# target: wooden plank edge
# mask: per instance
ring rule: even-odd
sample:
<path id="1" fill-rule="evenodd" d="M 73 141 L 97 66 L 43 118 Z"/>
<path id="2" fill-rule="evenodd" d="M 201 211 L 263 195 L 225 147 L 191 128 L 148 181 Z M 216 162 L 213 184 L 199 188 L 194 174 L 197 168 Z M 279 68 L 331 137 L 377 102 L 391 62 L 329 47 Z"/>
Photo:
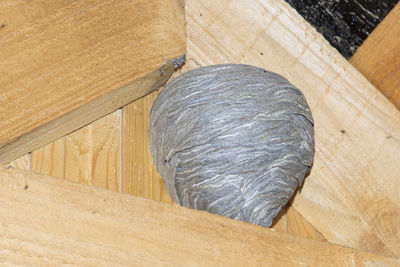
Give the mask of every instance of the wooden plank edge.
<path id="1" fill-rule="evenodd" d="M 400 18 L 400 3 L 398 3 L 389 13 L 385 18 L 369 36 L 359 48 L 350 60 L 350 62 L 358 70 L 380 91 L 400 110 L 400 29 L 400 25 L 398 22 Z"/>
<path id="2" fill-rule="evenodd" d="M 22 135 L 1 147 L 0 148 L 0 164 L 4 164 L 9 162 L 47 144 L 88 124 L 149 93 L 163 86 L 175 70 L 179 68 L 185 61 L 185 54 L 179 57 L 168 61 L 160 67 L 118 89 L 100 97 L 78 108 L 47 123 L 38 127 L 35 129 Z"/>
<path id="3" fill-rule="evenodd" d="M 280 266 L 305 264 L 314 266 L 329 263 L 329 265 L 400 265 L 400 259 L 394 259 L 332 244 L 294 236 L 289 234 L 204 212 L 166 204 L 70 182 L 65 180 L 0 166 L 0 263 L 33 265 L 40 264 L 114 265 L 151 264 L 162 264 L 231 265 L 272 264 Z"/>

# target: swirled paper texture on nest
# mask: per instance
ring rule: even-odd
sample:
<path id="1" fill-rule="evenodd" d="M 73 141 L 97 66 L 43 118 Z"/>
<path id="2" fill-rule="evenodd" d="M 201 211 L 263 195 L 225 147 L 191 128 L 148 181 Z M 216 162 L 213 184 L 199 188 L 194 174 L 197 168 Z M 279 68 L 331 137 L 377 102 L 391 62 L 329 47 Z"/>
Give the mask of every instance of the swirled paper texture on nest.
<path id="1" fill-rule="evenodd" d="M 298 186 L 302 183 L 313 162 L 314 150 L 313 119 L 308 105 L 302 92 L 280 75 L 249 65 L 225 64 L 199 68 L 182 74 L 170 82 L 158 96 L 151 110 L 149 129 L 150 141 L 150 150 L 155 164 L 165 183 L 168 192 L 175 202 L 186 207 L 203 210 L 260 225 L 269 227 L 274 217 L 289 200 Z"/>

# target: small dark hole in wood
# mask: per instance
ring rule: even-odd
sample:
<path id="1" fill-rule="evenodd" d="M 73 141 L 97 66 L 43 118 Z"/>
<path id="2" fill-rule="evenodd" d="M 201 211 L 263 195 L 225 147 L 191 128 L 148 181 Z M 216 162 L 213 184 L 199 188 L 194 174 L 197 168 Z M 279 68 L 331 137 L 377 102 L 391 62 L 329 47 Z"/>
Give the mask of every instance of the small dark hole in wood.
<path id="1" fill-rule="evenodd" d="M 28 185 L 25 185 L 24 190 L 27 190 L 29 188 Z"/>
<path id="2" fill-rule="evenodd" d="M 345 135 L 346 131 L 342 129 L 343 130 L 340 130 L 343 135 L 344 133 Z"/>

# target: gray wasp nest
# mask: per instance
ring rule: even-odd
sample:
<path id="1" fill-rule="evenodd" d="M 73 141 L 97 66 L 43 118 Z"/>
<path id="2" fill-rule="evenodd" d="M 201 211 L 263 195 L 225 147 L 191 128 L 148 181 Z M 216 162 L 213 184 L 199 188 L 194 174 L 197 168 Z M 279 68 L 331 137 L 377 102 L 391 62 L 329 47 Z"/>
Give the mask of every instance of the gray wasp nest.
<path id="1" fill-rule="evenodd" d="M 206 211 L 264 226 L 270 227 L 275 216 L 291 197 L 296 189 L 301 184 L 313 161 L 314 150 L 313 119 L 303 93 L 280 75 L 249 65 L 224 64 L 199 68 L 185 73 L 171 81 L 158 96 L 151 110 L 149 129 L 150 141 L 150 150 L 155 164 L 164 181 L 169 194 L 175 202 L 187 207 Z"/>

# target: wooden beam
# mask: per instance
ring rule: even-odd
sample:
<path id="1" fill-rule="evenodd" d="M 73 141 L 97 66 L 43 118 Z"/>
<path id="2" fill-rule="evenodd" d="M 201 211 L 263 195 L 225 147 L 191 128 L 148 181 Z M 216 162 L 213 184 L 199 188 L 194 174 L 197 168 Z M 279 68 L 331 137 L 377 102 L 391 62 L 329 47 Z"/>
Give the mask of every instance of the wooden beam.
<path id="1" fill-rule="evenodd" d="M 181 1 L 147 0 L 74 1 L 51 12 L 2 36 L 0 43 L 0 120 L 0 163 L 5 163 L 25 154 L 91 122 L 144 95 L 161 86 L 169 77 L 179 62 L 178 58 L 185 53 L 185 37 L 183 7 Z"/>
<path id="2" fill-rule="evenodd" d="M 328 241 L 391 256 L 400 257 L 400 158 L 400 112 L 319 34 L 282 0 L 221 1 L 202 0 L 186 2 L 188 62 L 195 62 L 199 65 L 208 65 L 222 63 L 242 63 L 256 65 L 281 74 L 304 92 L 314 117 L 316 147 L 314 164 L 310 175 L 306 178 L 303 186 L 294 198 L 293 205 L 307 221 L 311 223 Z"/>
<path id="3" fill-rule="evenodd" d="M 72 3 L 77 0 L 55 0 L 51 1 L 43 0 L 22 0 L 18 1 L 10 0 L 2 0 L 0 3 L 0 22 L 1 28 L 0 33 L 0 37 L 2 37 L 9 33 L 10 33 L 27 24 L 32 23 L 39 19 L 47 16 L 50 14 L 54 13 L 59 9 L 64 7 Z"/>
<path id="4" fill-rule="evenodd" d="M 181 265 L 191 264 L 208 266 L 247 265 L 312 265 L 317 266 L 328 262 L 333 265 L 352 265 L 381 264 L 392 265 L 400 262 L 397 260 L 326 243 L 298 237 L 200 211 L 193 210 L 108 191 L 46 176 L 37 175 L 24 171 L 0 167 L 0 263 L 27 265 L 58 265 L 62 264 L 103 266 L 108 265 L 162 265 L 166 264 Z"/>
<path id="5" fill-rule="evenodd" d="M 400 109 L 400 22 L 400 3 L 398 3 L 358 49 L 350 61 L 353 65 L 393 103 Z"/>
<path id="6" fill-rule="evenodd" d="M 138 100 L 133 102 L 122 108 L 122 137 L 123 142 L 122 151 L 122 192 L 150 199 L 172 204 L 173 201 L 166 191 L 163 181 L 152 162 L 152 158 L 149 149 L 149 142 L 148 127 L 151 107 L 159 92 L 152 92 L 152 93 Z"/>

